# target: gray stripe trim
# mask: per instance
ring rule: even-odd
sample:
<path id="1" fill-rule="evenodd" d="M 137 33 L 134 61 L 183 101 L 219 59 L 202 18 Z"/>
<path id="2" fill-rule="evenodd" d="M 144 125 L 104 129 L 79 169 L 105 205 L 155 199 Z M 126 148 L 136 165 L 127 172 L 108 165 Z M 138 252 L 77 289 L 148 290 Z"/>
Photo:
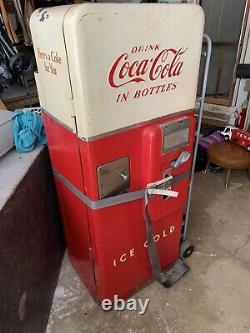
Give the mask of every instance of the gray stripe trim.
<path id="1" fill-rule="evenodd" d="M 62 175 L 57 171 L 53 168 L 53 172 L 56 177 L 75 195 L 84 203 L 91 209 L 95 210 L 113 206 L 116 205 L 133 201 L 144 198 L 147 191 L 148 190 L 144 189 L 115 196 L 113 197 L 106 198 L 99 200 L 92 200 L 90 199 L 80 191 L 70 182 Z M 190 170 L 177 176 L 170 180 L 168 186 L 174 185 L 175 184 L 190 176 Z"/>
<path id="2" fill-rule="evenodd" d="M 175 176 L 173 176 L 173 177 L 170 181 L 170 185 L 173 185 L 180 182 L 181 181 L 187 178 L 188 179 L 189 179 L 191 172 L 190 174 L 190 170 L 187 171 L 179 175 Z"/>
<path id="3" fill-rule="evenodd" d="M 80 191 L 70 182 L 63 176 L 59 173 L 57 171 L 53 170 L 54 175 L 62 181 L 66 187 L 91 209 L 95 210 L 108 207 L 119 204 L 136 200 L 143 198 L 145 194 L 145 190 L 141 190 L 133 192 L 126 193 L 124 194 L 98 200 L 95 201 L 90 199 Z"/>
<path id="4" fill-rule="evenodd" d="M 113 130 L 109 132 L 93 136 L 87 138 L 82 136 L 77 133 L 76 132 L 76 128 L 75 130 L 71 128 L 53 115 L 51 113 L 44 109 L 41 110 L 45 113 L 56 122 L 60 125 L 67 129 L 71 132 L 76 133 L 77 137 L 82 140 L 88 142 L 98 140 L 115 134 L 125 132 L 125 131 L 134 129 L 138 127 L 143 126 L 150 123 L 155 122 L 167 116 L 167 115 L 166 115 L 142 122 L 138 124 L 134 124 L 121 128 Z M 187 109 L 189 110 L 185 110 L 178 112 L 179 115 L 183 114 L 183 118 L 185 118 L 185 115 L 191 112 L 194 109 Z M 71 115 L 72 119 L 74 117 L 75 119 L 75 116 Z M 172 114 L 168 115 L 172 116 Z"/>

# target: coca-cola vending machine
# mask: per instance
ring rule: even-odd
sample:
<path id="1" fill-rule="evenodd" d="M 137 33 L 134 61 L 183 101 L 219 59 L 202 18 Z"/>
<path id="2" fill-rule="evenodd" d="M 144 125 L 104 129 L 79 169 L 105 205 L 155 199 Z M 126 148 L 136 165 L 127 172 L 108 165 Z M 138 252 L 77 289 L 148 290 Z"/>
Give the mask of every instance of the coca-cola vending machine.
<path id="1" fill-rule="evenodd" d="M 70 258 L 73 265 L 92 296 L 99 301 L 105 298 L 113 299 L 114 295 L 126 298 L 153 277 L 167 287 L 171 285 L 187 272 L 189 268 L 180 256 L 180 245 L 184 215 L 186 210 L 190 182 L 196 127 L 194 112 L 203 35 L 204 15 L 200 6 L 187 4 L 108 4 L 87 3 L 83 4 L 35 10 L 31 18 L 31 28 L 38 70 L 36 78 L 44 119 L 50 154 Z"/>

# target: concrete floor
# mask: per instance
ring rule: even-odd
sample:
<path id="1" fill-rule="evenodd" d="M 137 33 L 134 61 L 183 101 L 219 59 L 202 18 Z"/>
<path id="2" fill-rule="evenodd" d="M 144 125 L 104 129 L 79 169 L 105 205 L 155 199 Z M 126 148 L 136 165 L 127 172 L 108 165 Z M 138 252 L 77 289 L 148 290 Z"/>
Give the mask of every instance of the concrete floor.
<path id="1" fill-rule="evenodd" d="M 239 333 L 250 332 L 250 189 L 250 183 L 245 172 L 233 172 L 231 182 L 231 186 L 228 190 L 224 190 L 223 174 L 210 173 L 206 175 L 201 173 L 196 174 L 189 233 L 189 238 L 194 244 L 196 250 L 187 261 L 192 270 L 181 280 L 170 289 L 164 289 L 155 281 L 136 294 L 136 298 L 151 299 L 145 315 L 139 315 L 138 312 L 128 311 L 119 312 L 115 311 L 104 312 L 94 303 L 72 269 L 66 257 L 65 259 L 55 296 L 48 327 L 47 333 L 79 333 L 83 332 L 94 333 L 102 332 L 137 333 L 161 332 L 172 333 Z"/>

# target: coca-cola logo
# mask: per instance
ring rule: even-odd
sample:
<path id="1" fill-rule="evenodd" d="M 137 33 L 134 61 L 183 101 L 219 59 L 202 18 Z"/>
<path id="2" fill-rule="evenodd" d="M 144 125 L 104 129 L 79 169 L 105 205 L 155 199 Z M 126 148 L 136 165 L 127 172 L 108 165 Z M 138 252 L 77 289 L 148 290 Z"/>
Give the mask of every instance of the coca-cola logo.
<path id="1" fill-rule="evenodd" d="M 176 77 L 180 76 L 183 71 L 184 60 L 183 57 L 188 48 L 181 48 L 177 49 L 173 48 L 165 48 L 157 53 L 155 57 L 146 58 L 142 60 L 138 60 L 130 59 L 134 56 L 133 51 L 130 53 L 122 53 L 115 61 L 112 66 L 108 76 L 108 81 L 111 87 L 116 88 L 121 87 L 127 84 L 132 82 L 136 83 L 159 80 L 166 78 Z M 155 49 L 159 49 L 157 46 Z"/>

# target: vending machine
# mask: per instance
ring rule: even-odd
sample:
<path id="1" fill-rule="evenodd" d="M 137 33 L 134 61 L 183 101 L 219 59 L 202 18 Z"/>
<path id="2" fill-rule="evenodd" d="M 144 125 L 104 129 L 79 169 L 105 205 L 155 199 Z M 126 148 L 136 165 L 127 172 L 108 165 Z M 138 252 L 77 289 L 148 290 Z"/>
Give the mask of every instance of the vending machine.
<path id="1" fill-rule="evenodd" d="M 112 299 L 116 295 L 125 299 L 153 278 L 166 287 L 170 286 L 190 269 L 180 256 L 180 246 L 183 218 L 187 204 L 196 128 L 196 121 L 194 113 L 203 36 L 204 16 L 200 6 L 188 4 L 107 4 L 85 3 L 83 4 L 41 9 L 34 12 L 31 18 L 31 28 L 38 70 L 36 80 L 43 113 L 50 154 L 68 249 L 72 264 L 92 296 L 95 300 Z"/>

